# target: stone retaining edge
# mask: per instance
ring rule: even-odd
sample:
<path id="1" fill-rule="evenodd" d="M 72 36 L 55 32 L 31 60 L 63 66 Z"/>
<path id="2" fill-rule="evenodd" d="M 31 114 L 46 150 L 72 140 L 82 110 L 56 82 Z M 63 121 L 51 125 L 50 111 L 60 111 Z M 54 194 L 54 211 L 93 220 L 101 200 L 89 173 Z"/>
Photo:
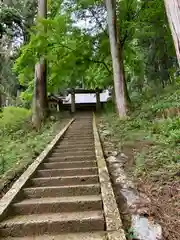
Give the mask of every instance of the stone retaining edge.
<path id="1" fill-rule="evenodd" d="M 93 115 L 93 128 L 94 136 L 95 148 L 96 156 L 98 167 L 99 177 L 101 188 L 101 192 L 103 203 L 105 220 L 106 222 L 106 228 L 108 240 L 126 240 L 125 233 L 123 229 L 122 221 L 120 215 L 117 205 L 114 193 L 112 187 L 108 171 L 101 144 L 99 135 L 96 124 L 96 118 L 94 113 Z"/>
<path id="2" fill-rule="evenodd" d="M 74 120 L 75 119 L 71 119 L 67 125 L 58 133 L 55 137 L 47 146 L 43 151 L 35 160 L 27 169 L 15 182 L 8 192 L 4 195 L 0 201 L 0 221 L 2 221 L 4 217 L 5 217 L 10 205 L 15 199 L 20 191 L 38 167 L 51 151 L 56 144 L 61 138 L 65 133 Z"/>

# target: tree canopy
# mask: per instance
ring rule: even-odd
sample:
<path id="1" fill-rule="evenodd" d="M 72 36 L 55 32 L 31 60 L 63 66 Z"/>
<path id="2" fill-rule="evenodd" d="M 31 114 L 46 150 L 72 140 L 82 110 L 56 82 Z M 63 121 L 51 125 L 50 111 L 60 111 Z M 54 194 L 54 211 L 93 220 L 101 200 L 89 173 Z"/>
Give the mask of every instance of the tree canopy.
<path id="1" fill-rule="evenodd" d="M 27 88 L 26 92 L 23 96 L 27 99 L 31 98 L 33 91 L 34 67 L 41 55 L 48 61 L 48 92 L 57 92 L 67 87 L 83 87 L 92 89 L 112 87 L 113 83 L 113 79 L 110 49 L 107 23 L 106 19 L 107 13 L 104 3 L 100 1 L 86 0 L 74 1 L 70 0 L 66 1 L 60 0 L 55 2 L 48 0 L 48 15 L 47 19 L 38 19 L 35 24 L 37 9 L 36 1 L 14 1 L 18 4 L 3 5 L 1 12 L 1 18 L 3 20 L 0 26 L 1 30 L 1 36 L 8 36 L 8 28 L 15 34 L 11 37 L 11 43 L 16 38 L 19 43 L 13 45 L 13 54 L 16 60 L 13 68 L 18 78 L 18 81 Z M 158 86 L 163 87 L 174 82 L 174 79 L 178 70 L 177 60 L 175 54 L 174 46 L 166 14 L 163 0 L 159 1 L 151 1 L 123 0 L 117 2 L 117 30 L 122 51 L 122 55 L 125 71 L 125 77 L 130 96 L 134 92 L 141 92 L 148 87 L 152 88 Z"/>

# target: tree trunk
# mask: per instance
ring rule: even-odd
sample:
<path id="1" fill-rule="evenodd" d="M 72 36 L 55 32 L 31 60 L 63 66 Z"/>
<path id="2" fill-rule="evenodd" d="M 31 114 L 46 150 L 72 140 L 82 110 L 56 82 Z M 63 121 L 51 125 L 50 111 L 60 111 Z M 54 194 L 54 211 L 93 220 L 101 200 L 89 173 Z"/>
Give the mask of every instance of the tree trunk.
<path id="1" fill-rule="evenodd" d="M 119 49 L 120 45 L 119 47 L 117 36 L 116 25 L 117 24 L 116 19 L 116 1 L 112 0 L 107 0 L 105 1 L 106 5 L 108 18 L 108 26 L 109 32 L 110 46 L 112 59 L 113 69 L 114 82 L 114 86 L 116 101 L 117 108 L 119 116 L 122 117 L 126 116 L 127 112 L 127 107 L 125 89 L 125 81 L 123 68 L 123 64 L 120 53 L 121 49 Z"/>
<path id="2" fill-rule="evenodd" d="M 48 111 L 47 93 L 47 64 L 46 60 L 42 57 L 40 60 L 40 72 L 41 70 L 40 79 L 40 105 L 42 109 L 43 116 L 43 120 L 47 117 Z M 38 14 L 40 18 L 47 18 L 47 0 L 38 0 Z M 45 33 L 46 32 L 46 28 L 44 28 Z"/>
<path id="3" fill-rule="evenodd" d="M 177 57 L 179 65 L 180 65 L 180 1 L 178 0 L 164 0 L 165 4 L 166 11 L 169 22 L 169 23 L 171 30 L 175 46 L 176 52 Z"/>
<path id="4" fill-rule="evenodd" d="M 34 89 L 33 108 L 33 114 L 32 121 L 35 127 L 39 128 L 42 122 L 43 121 L 44 121 L 47 116 L 48 112 L 47 92 L 47 83 L 46 79 L 47 75 L 47 67 L 46 60 L 42 57 L 41 56 L 39 63 L 36 64 L 35 69 L 35 80 L 34 78 L 35 84 Z M 46 18 L 47 16 L 47 0 L 39 0 L 38 3 L 38 16 L 41 18 Z M 45 28 L 44 31 L 46 31 Z"/>
<path id="5" fill-rule="evenodd" d="M 34 127 L 38 130 L 40 128 L 42 120 L 42 115 L 40 103 L 40 83 L 39 79 L 41 74 L 40 64 L 36 64 L 35 68 L 34 85 L 34 93 L 33 97 L 32 112 L 32 122 Z"/>
<path id="6" fill-rule="evenodd" d="M 100 93 L 98 89 L 96 89 L 96 111 L 99 112 L 100 112 L 101 108 L 100 95 Z"/>
<path id="7" fill-rule="evenodd" d="M 75 93 L 74 89 L 72 89 L 71 94 L 71 112 L 74 113 L 75 113 L 76 109 L 75 95 Z"/>
<path id="8" fill-rule="evenodd" d="M 129 104 L 130 106 L 131 100 L 128 92 L 127 83 L 125 77 L 125 70 L 123 60 L 123 51 L 120 41 L 120 39 L 118 39 L 119 48 L 120 60 L 121 71 L 122 71 L 124 82 L 124 89 L 126 104 Z M 118 34 L 117 32 L 117 36 L 118 38 Z"/>
<path id="9" fill-rule="evenodd" d="M 1 91 L 0 94 L 0 113 L 2 110 L 2 100 Z"/>

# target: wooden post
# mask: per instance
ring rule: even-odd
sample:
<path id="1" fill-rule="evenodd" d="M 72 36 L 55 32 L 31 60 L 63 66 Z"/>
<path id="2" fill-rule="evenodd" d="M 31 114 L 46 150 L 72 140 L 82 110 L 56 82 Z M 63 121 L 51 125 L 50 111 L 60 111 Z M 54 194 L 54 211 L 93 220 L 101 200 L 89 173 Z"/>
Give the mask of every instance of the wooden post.
<path id="1" fill-rule="evenodd" d="M 99 112 L 101 108 L 100 95 L 100 93 L 98 89 L 96 89 L 96 111 Z"/>
<path id="2" fill-rule="evenodd" d="M 75 93 L 74 88 L 71 92 L 71 112 L 74 113 L 75 113 L 76 109 L 75 102 Z"/>

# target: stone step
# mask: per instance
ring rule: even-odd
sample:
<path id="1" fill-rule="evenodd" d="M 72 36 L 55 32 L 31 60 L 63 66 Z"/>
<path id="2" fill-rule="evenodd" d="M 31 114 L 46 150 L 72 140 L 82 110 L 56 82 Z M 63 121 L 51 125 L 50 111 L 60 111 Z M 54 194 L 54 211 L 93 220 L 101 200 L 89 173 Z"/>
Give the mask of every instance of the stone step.
<path id="1" fill-rule="evenodd" d="M 74 137 L 72 136 L 65 137 L 64 139 L 65 143 L 67 141 L 72 141 L 70 142 L 74 141 L 75 144 L 76 141 L 81 142 L 86 141 L 84 142 L 90 141 L 92 144 L 94 142 L 94 138 L 91 136 L 82 137 L 78 137 L 78 135 L 76 138 L 76 134 Z"/>
<path id="2" fill-rule="evenodd" d="M 57 186 L 74 185 L 81 185 L 98 183 L 99 179 L 98 175 L 87 175 L 85 176 L 70 176 L 56 177 L 52 177 L 34 178 L 30 180 L 30 182 L 29 186 L 38 187 Z"/>
<path id="3" fill-rule="evenodd" d="M 86 134 L 93 135 L 93 130 L 91 129 L 77 128 L 79 129 L 69 129 L 69 130 L 65 135 L 65 136 L 74 135 L 82 136 L 86 136 Z"/>
<path id="4" fill-rule="evenodd" d="M 83 140 L 79 140 L 78 139 L 74 140 L 69 140 L 63 141 L 63 143 L 65 146 L 69 145 L 70 146 L 75 144 L 76 142 L 76 146 L 79 146 L 83 144 L 88 145 L 92 145 L 92 140 L 87 141 Z"/>
<path id="5" fill-rule="evenodd" d="M 83 167 L 82 168 L 86 167 L 90 168 L 91 167 L 97 167 L 97 165 L 96 161 L 75 161 L 71 162 L 59 162 L 45 163 L 41 164 L 40 169 L 59 169 L 70 168 L 68 169 L 73 168 L 79 168 Z"/>
<path id="6" fill-rule="evenodd" d="M 58 157 L 56 156 L 62 157 L 75 156 L 73 157 L 80 156 L 95 156 L 95 153 L 91 151 L 75 151 L 63 152 L 65 151 L 58 152 L 54 151 L 51 153 L 51 157 Z"/>
<path id="7" fill-rule="evenodd" d="M 94 139 L 93 134 L 94 133 L 85 133 L 82 135 L 83 134 L 78 134 L 70 133 L 72 134 L 68 134 L 64 136 L 64 139 L 92 139 L 90 140 Z"/>
<path id="8" fill-rule="evenodd" d="M 83 147 L 81 147 L 77 146 L 77 145 L 73 147 L 68 145 L 66 147 L 62 146 L 60 146 L 58 147 L 57 145 L 53 152 L 61 152 L 59 151 L 64 152 L 74 152 L 76 151 L 81 152 L 86 151 L 90 151 L 94 152 L 95 150 L 93 145 L 87 145 Z"/>
<path id="9" fill-rule="evenodd" d="M 93 140 L 94 142 L 94 137 L 93 136 L 79 137 L 78 138 L 75 134 L 75 136 L 66 136 L 68 137 L 65 136 L 63 140 L 65 141 L 69 141 L 73 142 L 71 141 L 76 142 L 76 141 L 79 142 L 84 142 L 82 141 L 87 142 L 88 142 L 88 141 L 92 143 Z"/>
<path id="10" fill-rule="evenodd" d="M 6 237 L 10 236 L 13 237 L 21 237 L 38 235 L 49 234 L 55 234 L 75 232 L 101 231 L 105 231 L 105 225 L 103 213 L 100 211 L 83 211 L 85 212 L 62 213 L 41 214 L 25 215 L 16 216 L 4 221 L 0 223 L 0 237 Z"/>
<path id="11" fill-rule="evenodd" d="M 79 196 L 61 197 L 47 198 L 27 199 L 17 203 L 13 204 L 11 212 L 11 214 L 15 215 L 19 214 L 20 215 L 24 215 L 39 214 L 48 213 L 69 212 L 73 212 L 77 211 L 78 212 L 83 211 L 87 211 L 102 210 L 102 201 L 100 195 L 99 196 L 93 195 L 91 195 L 86 196 Z"/>
<path id="12" fill-rule="evenodd" d="M 92 130 L 92 122 L 90 121 L 86 121 L 88 122 L 85 121 L 83 122 L 81 123 L 83 124 L 78 124 L 78 121 L 77 123 L 76 121 L 77 125 L 70 126 L 69 131 L 67 133 L 70 131 L 78 131 L 82 130 L 82 126 L 84 131 L 91 130 Z"/>
<path id="13" fill-rule="evenodd" d="M 81 133 L 82 133 L 82 129 L 81 126 L 83 125 L 77 127 L 73 126 L 73 128 L 69 128 L 69 131 L 65 134 L 68 134 L 72 132 Z M 86 132 L 92 132 L 92 128 L 89 126 L 82 124 L 86 127 L 83 127 L 83 133 Z"/>
<path id="14" fill-rule="evenodd" d="M 83 144 L 83 143 L 80 145 L 75 143 L 71 145 L 67 144 L 69 143 L 65 144 L 62 142 L 63 143 L 59 143 L 57 146 L 56 144 L 56 149 L 65 149 L 66 151 L 67 148 L 76 150 L 77 149 L 83 149 L 90 148 L 94 150 L 94 144 L 93 143 L 89 144 Z"/>
<path id="15" fill-rule="evenodd" d="M 88 184 L 84 185 L 77 185 L 61 186 L 57 186 L 39 187 L 32 187 L 24 188 L 23 191 L 23 197 L 28 198 L 42 198 L 51 197 L 74 196 L 93 195 L 99 195 L 100 193 L 100 185 L 98 184 Z"/>
<path id="16" fill-rule="evenodd" d="M 59 156 L 55 156 L 51 157 L 51 156 L 46 159 L 45 161 L 48 162 L 55 162 L 64 161 L 62 162 L 67 161 L 65 162 L 69 161 L 71 162 L 74 161 L 88 161 L 93 160 L 93 161 L 97 158 L 93 155 L 95 154 L 92 154 L 88 156 L 79 155 L 77 156 L 63 156 L 65 157 Z"/>
<path id="17" fill-rule="evenodd" d="M 77 176 L 92 175 L 90 174 L 96 175 L 98 174 L 98 170 L 97 167 L 93 167 L 89 168 L 75 168 L 59 169 L 52 169 L 38 170 L 35 176 L 36 177 L 53 177 L 60 176 L 58 177 L 65 176 Z"/>
<path id="18" fill-rule="evenodd" d="M 59 149 L 55 148 L 52 152 L 51 156 L 55 154 L 62 156 L 60 155 L 63 154 L 63 156 L 68 155 L 74 155 L 78 154 L 78 155 L 82 154 L 89 155 L 93 154 L 95 155 L 94 149 L 90 149 L 90 148 L 85 150 L 81 149 L 76 148 L 78 149 L 75 150 L 71 149 Z"/>
<path id="19" fill-rule="evenodd" d="M 86 136 L 86 134 L 91 134 L 92 135 L 93 134 L 93 130 L 91 129 L 86 129 L 88 128 L 84 129 L 84 127 L 82 132 L 82 129 L 71 129 L 64 135 L 66 136 L 71 135 L 75 135 L 73 134 L 80 136 Z"/>
<path id="20" fill-rule="evenodd" d="M 21 237 L 17 237 L 1 238 L 4 240 L 107 240 L 106 233 L 104 232 L 89 232 L 85 233 L 71 233 L 56 235 L 45 235 L 29 237 L 24 237 L 26 238 Z M 120 240 L 119 238 L 118 240 Z"/>

